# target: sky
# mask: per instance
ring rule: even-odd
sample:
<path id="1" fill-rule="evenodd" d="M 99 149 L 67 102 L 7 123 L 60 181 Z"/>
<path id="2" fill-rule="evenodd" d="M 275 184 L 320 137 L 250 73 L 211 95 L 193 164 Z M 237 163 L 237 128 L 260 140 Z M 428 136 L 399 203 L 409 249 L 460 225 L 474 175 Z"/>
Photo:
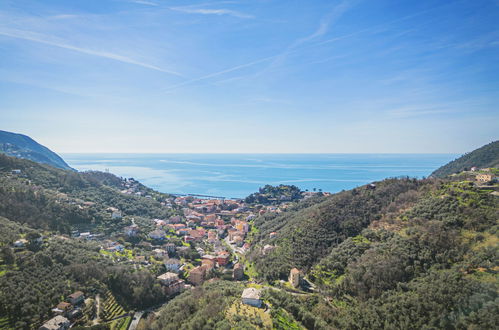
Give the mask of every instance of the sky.
<path id="1" fill-rule="evenodd" d="M 102 152 L 131 153 L 464 153 L 499 138 L 499 0 L 444 1 L 440 0 L 256 0 L 229 1 L 147 0 L 1 0 L 0 5 L 0 129 L 28 135 L 57 152 L 68 153 Z"/>

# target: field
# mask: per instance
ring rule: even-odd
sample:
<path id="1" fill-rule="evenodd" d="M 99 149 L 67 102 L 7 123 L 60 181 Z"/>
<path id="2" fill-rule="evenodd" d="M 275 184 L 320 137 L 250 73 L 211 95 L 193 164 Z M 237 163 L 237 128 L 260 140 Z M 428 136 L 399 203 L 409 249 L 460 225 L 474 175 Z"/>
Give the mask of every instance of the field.
<path id="1" fill-rule="evenodd" d="M 244 304 L 239 301 L 235 301 L 226 312 L 227 319 L 231 321 L 235 326 L 242 320 L 244 320 L 258 326 L 263 329 L 272 329 L 272 319 L 269 313 L 264 308 L 260 308 L 254 307 Z"/>
<path id="2" fill-rule="evenodd" d="M 112 320 L 112 319 L 124 314 L 125 314 L 125 312 L 123 308 L 117 303 L 115 298 L 110 291 L 106 291 L 105 295 L 103 296 L 105 297 L 102 303 L 101 318 L 104 321 Z"/>

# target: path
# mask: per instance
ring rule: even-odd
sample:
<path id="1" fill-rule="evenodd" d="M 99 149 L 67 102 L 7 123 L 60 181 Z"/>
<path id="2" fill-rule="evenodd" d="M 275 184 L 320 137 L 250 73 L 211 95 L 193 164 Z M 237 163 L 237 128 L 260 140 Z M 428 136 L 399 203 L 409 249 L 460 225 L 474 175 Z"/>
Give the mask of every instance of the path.
<path id="1" fill-rule="evenodd" d="M 141 312 L 136 312 L 133 317 L 133 319 L 128 329 L 129 330 L 135 330 L 138 325 L 139 322 L 141 318 L 144 313 L 143 311 L 139 311 Z"/>
<path id="2" fill-rule="evenodd" d="M 96 315 L 94 319 L 92 321 L 93 325 L 95 325 L 99 324 L 100 318 L 100 296 L 98 293 L 95 298 L 96 308 Z"/>

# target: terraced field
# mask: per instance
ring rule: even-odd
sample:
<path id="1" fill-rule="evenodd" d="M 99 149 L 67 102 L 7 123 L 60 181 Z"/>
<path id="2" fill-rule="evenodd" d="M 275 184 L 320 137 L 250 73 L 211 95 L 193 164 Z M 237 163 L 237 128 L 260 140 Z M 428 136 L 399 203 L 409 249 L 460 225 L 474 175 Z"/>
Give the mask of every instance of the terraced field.
<path id="1" fill-rule="evenodd" d="M 110 329 L 113 330 L 127 330 L 132 320 L 132 318 L 133 317 L 129 316 L 111 322 L 110 325 Z"/>
<path id="2" fill-rule="evenodd" d="M 117 303 L 115 298 L 111 292 L 107 290 L 104 296 L 105 298 L 102 304 L 102 312 L 101 319 L 104 321 L 108 321 L 110 320 L 126 313 L 124 309 Z"/>
<path id="3" fill-rule="evenodd" d="M 12 328 L 10 322 L 8 318 L 0 318 L 0 329 L 10 329 Z"/>

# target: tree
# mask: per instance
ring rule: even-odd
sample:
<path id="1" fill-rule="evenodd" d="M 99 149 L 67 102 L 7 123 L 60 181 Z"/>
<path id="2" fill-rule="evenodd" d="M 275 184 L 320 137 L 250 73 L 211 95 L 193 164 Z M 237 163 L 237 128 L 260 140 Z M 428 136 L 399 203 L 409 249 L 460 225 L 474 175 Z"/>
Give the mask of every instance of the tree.
<path id="1" fill-rule="evenodd" d="M 1 251 L 2 253 L 2 257 L 4 261 L 5 264 L 11 265 L 15 263 L 15 255 L 12 249 L 13 248 L 7 247 L 9 246 L 4 246 Z"/>

